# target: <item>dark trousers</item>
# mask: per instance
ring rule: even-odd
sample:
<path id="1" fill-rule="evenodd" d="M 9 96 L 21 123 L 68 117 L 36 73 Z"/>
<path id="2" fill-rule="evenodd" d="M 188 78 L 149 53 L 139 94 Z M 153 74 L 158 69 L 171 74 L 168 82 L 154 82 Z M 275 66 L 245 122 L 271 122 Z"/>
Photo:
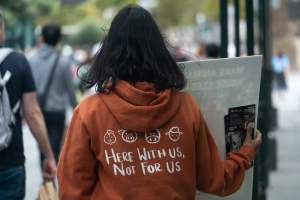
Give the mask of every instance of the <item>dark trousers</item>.
<path id="1" fill-rule="evenodd" d="M 57 111 L 53 112 L 45 111 L 43 112 L 45 120 L 48 133 L 49 140 L 56 160 L 56 162 L 58 162 L 60 150 L 65 126 L 65 111 Z M 41 152 L 41 166 L 45 157 Z"/>
<path id="2" fill-rule="evenodd" d="M 284 73 L 283 72 L 281 73 L 274 73 L 275 88 L 278 90 L 286 90 L 287 88 L 286 78 Z"/>
<path id="3" fill-rule="evenodd" d="M 23 200 L 25 197 L 25 170 L 24 166 L 15 166 L 17 167 L 12 167 L 8 169 L 2 170 L 0 170 L 0 199 L 3 200 Z"/>

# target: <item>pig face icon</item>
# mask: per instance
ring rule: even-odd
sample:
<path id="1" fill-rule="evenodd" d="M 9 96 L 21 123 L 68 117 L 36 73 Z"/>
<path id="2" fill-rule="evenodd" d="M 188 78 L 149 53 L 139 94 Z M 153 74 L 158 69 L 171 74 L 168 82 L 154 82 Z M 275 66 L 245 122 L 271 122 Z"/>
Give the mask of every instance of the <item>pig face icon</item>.
<path id="1" fill-rule="evenodd" d="M 115 143 L 116 142 L 116 138 L 113 131 L 111 130 L 106 130 L 106 132 L 104 136 L 104 142 L 109 145 L 111 145 Z"/>
<path id="2" fill-rule="evenodd" d="M 133 131 L 129 131 L 125 129 L 122 129 L 117 132 L 121 135 L 121 136 L 123 140 L 124 141 L 128 143 L 132 143 L 136 141 L 138 137 L 137 133 Z"/>
<path id="3" fill-rule="evenodd" d="M 171 141 L 176 142 L 178 141 L 183 133 L 181 132 L 178 126 L 177 126 L 170 128 L 168 132 L 165 134 L 168 135 Z"/>
<path id="4" fill-rule="evenodd" d="M 161 135 L 159 130 L 157 128 L 156 130 L 145 132 L 145 138 L 147 143 L 154 144 L 159 142 L 160 140 Z"/>

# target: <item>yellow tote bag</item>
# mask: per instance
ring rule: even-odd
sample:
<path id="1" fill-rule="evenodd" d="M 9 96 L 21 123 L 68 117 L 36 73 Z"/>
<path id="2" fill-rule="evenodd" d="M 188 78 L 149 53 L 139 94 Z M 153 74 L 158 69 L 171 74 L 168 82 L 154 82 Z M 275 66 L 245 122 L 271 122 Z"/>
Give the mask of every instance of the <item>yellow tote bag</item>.
<path id="1" fill-rule="evenodd" d="M 42 185 L 39 191 L 37 200 L 58 200 L 58 195 L 54 187 L 54 186 L 53 182 L 46 182 L 46 183 Z"/>

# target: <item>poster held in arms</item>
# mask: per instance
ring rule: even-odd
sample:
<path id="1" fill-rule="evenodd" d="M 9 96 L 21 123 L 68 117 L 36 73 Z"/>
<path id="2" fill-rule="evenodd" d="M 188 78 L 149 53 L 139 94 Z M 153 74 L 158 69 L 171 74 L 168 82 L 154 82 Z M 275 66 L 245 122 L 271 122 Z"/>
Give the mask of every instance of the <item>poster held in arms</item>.
<path id="1" fill-rule="evenodd" d="M 248 57 L 232 58 L 197 61 L 179 63 L 183 68 L 187 78 L 187 91 L 196 97 L 201 109 L 202 113 L 215 140 L 222 158 L 225 159 L 228 152 L 239 150 L 245 138 L 245 124 L 251 124 L 256 130 L 259 98 L 259 93 L 261 76 L 262 62 L 262 56 L 252 56 Z M 197 192 L 196 200 L 236 200 L 240 199 L 247 200 L 252 200 L 253 174 L 253 166 L 246 173 L 244 181 L 240 189 L 233 194 L 227 197 L 219 197 L 201 192 Z"/>

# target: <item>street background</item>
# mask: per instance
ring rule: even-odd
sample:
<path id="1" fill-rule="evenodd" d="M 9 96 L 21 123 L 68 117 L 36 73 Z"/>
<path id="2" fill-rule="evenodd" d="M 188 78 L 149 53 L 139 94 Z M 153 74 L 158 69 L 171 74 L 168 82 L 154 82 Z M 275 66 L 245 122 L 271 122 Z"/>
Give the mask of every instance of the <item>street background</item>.
<path id="1" fill-rule="evenodd" d="M 5 46 L 12 47 L 28 56 L 42 45 L 41 34 L 41 28 L 48 23 L 55 23 L 61 25 L 63 35 L 62 42 L 59 47 L 64 55 L 72 61 L 71 71 L 74 77 L 74 83 L 77 87 L 76 92 L 79 101 L 85 96 L 95 92 L 84 90 L 76 74 L 78 67 L 82 65 L 88 67 L 90 61 L 101 46 L 101 42 L 108 30 L 112 19 L 118 10 L 129 3 L 136 3 L 148 9 L 153 15 L 165 36 L 170 51 L 176 61 L 183 61 L 199 59 L 242 56 L 260 54 L 264 56 L 259 114 L 260 114 L 258 125 L 264 134 L 264 138 L 256 164 L 256 171 L 254 185 L 253 200 L 299 200 L 300 191 L 300 79 L 300 0 L 159 0 L 35 0 L 0 0 L 0 7 L 4 12 L 6 24 L 6 39 Z M 37 145 L 25 124 L 24 127 L 24 136 L 26 160 L 27 178 L 26 200 L 32 200 L 36 198 L 39 187 L 42 182 L 39 164 L 39 154 Z M 289 63 L 287 76 L 288 84 L 288 89 L 279 93 L 273 87 L 272 57 L 276 56 L 280 52 L 289 59 Z"/>
<path id="2" fill-rule="evenodd" d="M 273 132 L 271 132 L 270 137 L 276 138 L 278 145 L 277 149 L 278 153 L 278 167 L 277 171 L 271 172 L 270 179 L 270 183 L 268 191 L 268 200 L 290 200 L 299 199 L 300 189 L 300 142 L 300 89 L 300 72 L 295 72 L 290 75 L 288 79 L 288 86 L 289 88 L 286 93 L 283 97 L 279 97 L 274 94 L 274 104 L 278 109 L 279 126 L 277 130 Z"/>

